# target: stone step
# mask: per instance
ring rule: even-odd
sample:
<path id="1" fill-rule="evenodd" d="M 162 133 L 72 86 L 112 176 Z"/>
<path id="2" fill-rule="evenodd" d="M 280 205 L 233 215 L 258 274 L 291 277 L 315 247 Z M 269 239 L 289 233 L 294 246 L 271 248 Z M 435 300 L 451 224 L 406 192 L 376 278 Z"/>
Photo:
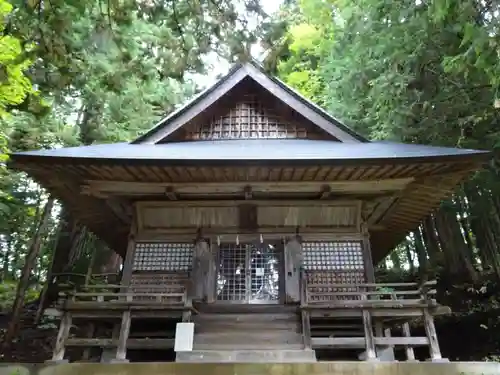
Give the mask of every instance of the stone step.
<path id="1" fill-rule="evenodd" d="M 317 361 L 314 350 L 196 350 L 189 352 L 176 352 L 176 362 L 200 363 L 204 362 L 219 363 L 312 363 Z"/>

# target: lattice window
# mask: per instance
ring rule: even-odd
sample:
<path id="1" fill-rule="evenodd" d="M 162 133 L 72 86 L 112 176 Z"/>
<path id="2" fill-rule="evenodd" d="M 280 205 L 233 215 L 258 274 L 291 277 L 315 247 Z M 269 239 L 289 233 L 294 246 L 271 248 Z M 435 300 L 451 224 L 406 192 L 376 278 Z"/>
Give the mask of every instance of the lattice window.
<path id="1" fill-rule="evenodd" d="M 333 241 L 331 242 L 307 242 L 303 243 L 303 257 L 304 255 L 303 267 L 307 270 L 364 270 L 364 265 L 362 245 L 361 241 Z"/>
<path id="2" fill-rule="evenodd" d="M 235 107 L 230 110 L 225 115 L 213 118 L 208 122 L 187 133 L 186 138 L 191 140 L 226 139 L 261 139 L 284 138 L 307 138 L 308 134 L 307 128 L 303 126 L 290 123 L 285 121 L 270 108 L 258 100 L 256 95 L 245 95 L 242 100 L 236 103 Z"/>
<path id="3" fill-rule="evenodd" d="M 189 271 L 192 266 L 192 261 L 194 245 L 189 243 L 172 243 L 150 242 L 140 242 L 136 244 L 136 248 L 133 267 L 134 271 L 171 271 L 182 272 Z"/>

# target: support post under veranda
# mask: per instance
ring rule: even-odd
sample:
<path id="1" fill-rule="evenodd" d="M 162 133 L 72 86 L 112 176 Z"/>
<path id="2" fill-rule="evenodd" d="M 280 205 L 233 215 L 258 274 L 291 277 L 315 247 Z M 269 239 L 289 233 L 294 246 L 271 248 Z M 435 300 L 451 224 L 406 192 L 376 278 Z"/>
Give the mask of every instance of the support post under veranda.
<path id="1" fill-rule="evenodd" d="M 129 286 L 131 282 L 136 246 L 137 224 L 135 214 L 132 221 L 128 239 L 127 249 L 123 267 L 121 282 L 121 286 Z M 129 362 L 126 358 L 127 348 L 127 342 L 130 331 L 131 321 L 131 311 L 128 309 L 122 313 L 122 315 L 119 332 L 118 343 L 115 358 L 111 362 Z M 126 296 L 127 301 L 131 301 L 131 296 Z M 128 288 L 124 290 L 128 292 Z"/>
<path id="2" fill-rule="evenodd" d="M 366 360 L 371 361 L 377 361 L 377 356 L 374 337 L 372 317 L 371 311 L 367 309 L 363 309 L 362 314 L 362 318 L 365 340 Z M 375 281 L 374 265 L 373 265 L 370 242 L 369 232 L 366 223 L 362 222 L 361 225 L 361 229 L 363 236 L 362 246 L 365 271 L 365 278 L 368 283 L 374 283 Z M 364 293 L 360 295 L 362 300 L 368 300 L 368 295 Z M 367 292 L 368 290 L 362 290 Z"/>

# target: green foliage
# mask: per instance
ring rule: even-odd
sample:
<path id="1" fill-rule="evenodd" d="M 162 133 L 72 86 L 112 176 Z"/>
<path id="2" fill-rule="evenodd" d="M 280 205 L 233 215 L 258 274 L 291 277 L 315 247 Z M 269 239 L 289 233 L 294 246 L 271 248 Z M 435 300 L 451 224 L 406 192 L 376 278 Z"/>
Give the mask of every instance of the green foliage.
<path id="1" fill-rule="evenodd" d="M 4 34 L 5 26 L 4 21 L 12 10 L 12 6 L 5 0 L 0 0 L 0 118 L 4 117 L 8 114 L 7 109 L 8 106 L 21 104 L 29 94 L 34 93 L 33 88 L 29 79 L 25 74 L 25 70 L 31 65 L 32 61 L 23 58 L 24 51 L 21 44 L 21 40 L 13 36 Z"/>
<path id="2" fill-rule="evenodd" d="M 285 42 L 280 46 L 276 64 L 281 78 L 368 138 L 445 146 L 496 150 L 500 145 L 499 42 L 500 16 L 497 3 L 470 0 L 424 1 L 405 0 L 397 2 L 378 0 L 300 0 L 282 12 L 287 29 Z M 455 314 L 443 320 L 439 335 L 445 347 L 461 340 L 453 335 L 458 323 L 460 334 L 477 337 L 474 353 L 454 348 L 456 358 L 482 360 L 490 353 L 498 352 L 498 281 L 500 277 L 500 190 L 500 170 L 496 159 L 487 170 L 479 172 L 412 233 L 378 267 L 395 281 L 413 281 L 424 273 L 429 277 L 441 279 L 439 302 L 451 306 Z M 480 328 L 479 321 L 489 329 Z"/>
<path id="3" fill-rule="evenodd" d="M 16 293 L 17 283 L 13 282 L 4 282 L 0 284 L 0 310 L 5 311 L 9 309 L 12 305 L 14 301 Z M 38 297 L 40 292 L 40 288 L 36 286 L 29 288 L 26 295 L 25 303 L 29 303 L 35 301 Z"/>
<path id="4" fill-rule="evenodd" d="M 106 142 L 128 141 L 141 134 L 199 90 L 195 82 L 197 76 L 208 72 L 213 68 L 208 62 L 216 55 L 228 60 L 245 59 L 251 44 L 258 40 L 262 32 L 261 24 L 272 25 L 265 22 L 258 0 L 242 0 L 236 5 L 232 0 L 176 0 L 171 2 L 143 1 L 76 1 L 54 0 L 48 2 L 36 0 L 25 1 L 15 0 L 0 0 L 0 264 L 0 280 L 7 282 L 17 280 L 32 238 L 40 219 L 40 211 L 48 196 L 39 186 L 24 175 L 5 168 L 7 152 Z M 49 233 L 43 240 L 41 254 L 32 275 L 33 283 L 43 282 L 58 241 L 58 233 L 70 231 L 56 214 L 51 218 Z M 68 270 L 85 273 L 94 248 L 101 245 L 84 227 L 73 244 L 77 259 L 69 259 Z M 109 261 L 110 251 L 100 251 L 95 263 L 101 266 Z M 248 17 L 257 22 L 257 26 L 249 26 Z M 56 212 L 65 211 L 58 206 Z"/>

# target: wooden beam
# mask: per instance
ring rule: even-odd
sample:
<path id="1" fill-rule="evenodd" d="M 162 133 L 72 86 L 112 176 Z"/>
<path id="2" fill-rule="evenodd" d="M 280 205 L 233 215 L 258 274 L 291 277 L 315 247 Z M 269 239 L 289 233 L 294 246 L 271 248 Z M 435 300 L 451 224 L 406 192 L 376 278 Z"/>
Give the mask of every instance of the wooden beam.
<path id="1" fill-rule="evenodd" d="M 168 349 L 174 347 L 174 339 L 143 338 L 129 338 L 126 345 L 128 349 Z M 72 338 L 67 340 L 67 346 L 72 347 L 91 347 L 112 348 L 118 346 L 118 339 L 94 338 Z"/>
<path id="2" fill-rule="evenodd" d="M 338 337 L 332 337 L 324 338 L 314 337 L 311 339 L 313 348 L 326 348 L 330 347 L 347 348 L 365 348 L 365 337 L 348 337 L 344 338 Z M 377 337 L 373 338 L 375 345 L 380 346 L 424 346 L 429 345 L 428 337 Z"/>
<path id="3" fill-rule="evenodd" d="M 296 235 L 296 227 L 274 227 L 270 228 L 259 228 L 255 231 L 245 233 L 236 228 L 223 228 L 219 229 L 209 228 L 203 228 L 203 236 L 215 242 L 218 237 L 222 243 L 227 242 L 234 242 L 237 235 L 241 242 L 253 241 L 258 240 L 259 235 L 263 235 L 265 240 L 281 240 L 284 238 L 291 237 Z M 362 235 L 356 232 L 354 227 L 349 231 L 348 229 L 336 228 L 321 229 L 307 228 L 303 228 L 300 232 L 301 238 L 305 241 L 334 241 L 339 240 L 354 241 L 358 241 L 362 240 Z M 138 232 L 137 241 L 159 241 L 163 240 L 178 241 L 191 241 L 196 235 L 198 228 L 183 228 L 179 229 L 145 230 Z"/>
<path id="4" fill-rule="evenodd" d="M 242 199 L 236 200 L 187 200 L 174 202 L 170 201 L 138 201 L 134 203 L 137 209 L 167 208 L 174 207 L 179 207 L 183 208 L 188 207 L 230 207 L 248 204 L 249 202 Z M 360 201 L 346 199 L 348 200 L 334 201 L 299 200 L 251 200 L 253 205 L 267 207 L 271 206 L 276 207 L 288 207 L 292 206 L 297 207 L 323 207 L 327 206 L 334 207 L 354 207 L 358 208 Z"/>
<path id="5" fill-rule="evenodd" d="M 259 181 L 251 182 L 229 182 L 177 183 L 173 184 L 165 183 L 128 182 L 120 181 L 87 180 L 81 186 L 81 193 L 94 196 L 123 195 L 137 196 L 144 195 L 165 195 L 166 190 L 170 189 L 178 194 L 195 195 L 224 194 L 241 193 L 250 187 L 253 193 L 321 193 L 327 189 L 332 193 L 347 193 L 351 194 L 362 193 L 374 193 L 400 191 L 413 181 L 413 178 L 402 178 L 400 179 L 393 179 L 362 181 L 338 181 L 325 183 L 321 182 L 263 182 Z"/>

